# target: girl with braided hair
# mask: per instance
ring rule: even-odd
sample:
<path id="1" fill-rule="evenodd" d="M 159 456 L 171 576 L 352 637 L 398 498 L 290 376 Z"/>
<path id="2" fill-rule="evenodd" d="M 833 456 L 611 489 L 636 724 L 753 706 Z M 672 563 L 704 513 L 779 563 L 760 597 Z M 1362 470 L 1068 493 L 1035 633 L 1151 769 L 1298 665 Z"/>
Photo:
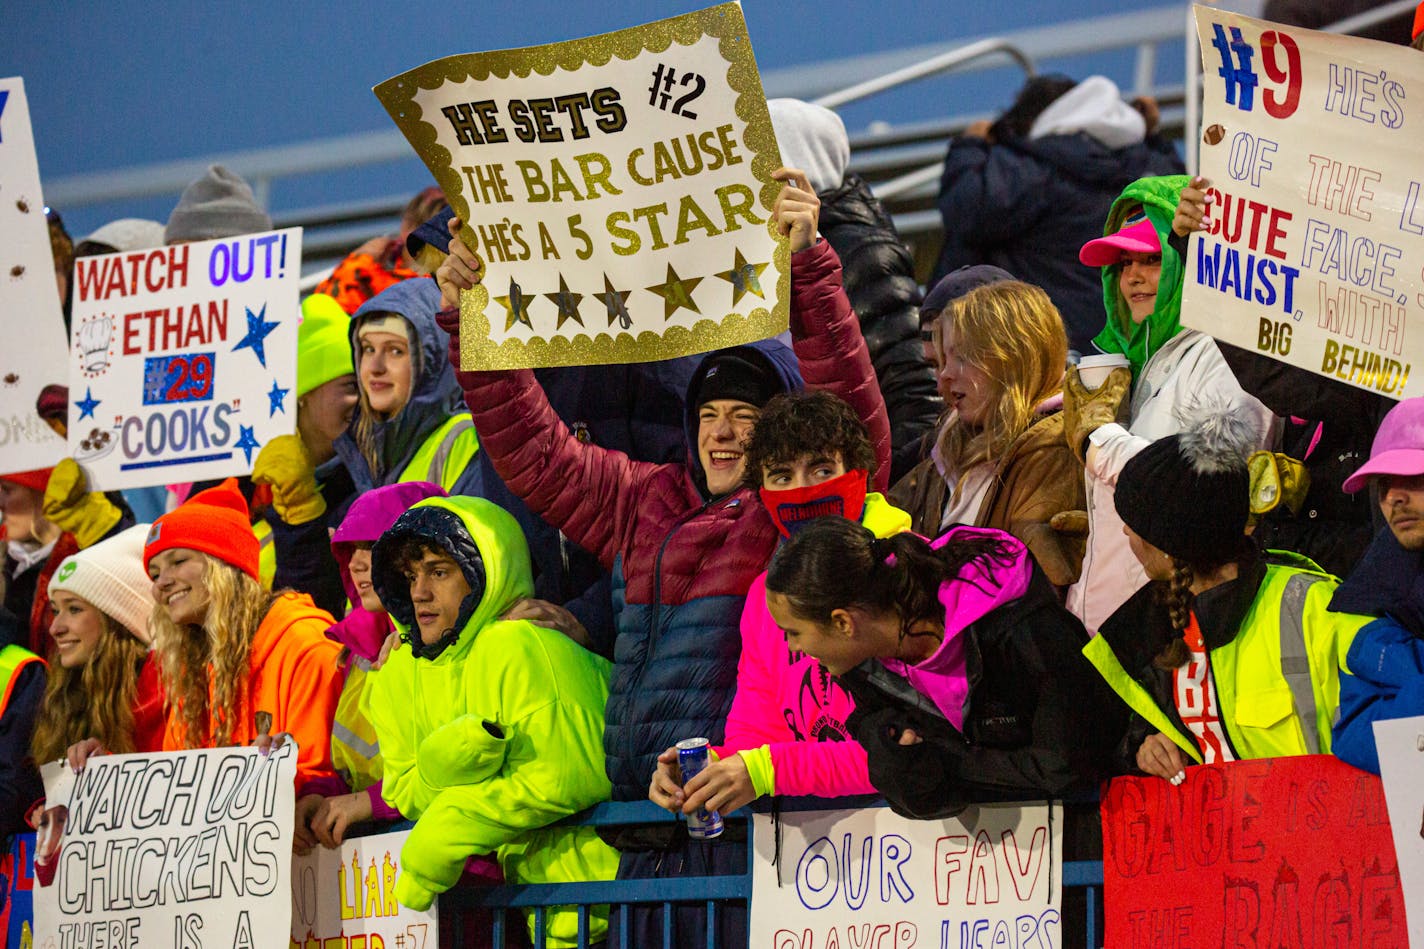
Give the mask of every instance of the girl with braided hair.
<path id="1" fill-rule="evenodd" d="M 1329 752 L 1346 653 L 1366 617 L 1327 611 L 1338 581 L 1301 555 L 1263 549 L 1246 535 L 1250 482 L 1246 458 L 1252 447 L 1251 421 L 1238 411 L 1209 410 L 1185 425 L 1182 432 L 1155 441 L 1127 462 L 1118 478 L 1114 500 L 1132 551 L 1151 581 L 1107 620 L 1084 652 L 1132 712 L 1119 757 L 1120 770 L 1157 775 L 1180 785 L 1189 764 Z"/>
<path id="2" fill-rule="evenodd" d="M 766 573 L 767 607 L 793 649 L 815 657 L 856 702 L 846 727 L 866 751 L 871 783 L 900 815 L 926 819 L 954 816 L 972 801 L 1051 796 L 1090 787 L 1102 776 L 1119 735 L 1120 713 L 1080 653 L 1087 636 L 1080 623 L 1065 609 L 1020 540 L 1001 531 L 960 526 L 933 542 L 908 532 L 878 539 L 861 524 L 828 516 L 811 522 L 780 548 Z"/>

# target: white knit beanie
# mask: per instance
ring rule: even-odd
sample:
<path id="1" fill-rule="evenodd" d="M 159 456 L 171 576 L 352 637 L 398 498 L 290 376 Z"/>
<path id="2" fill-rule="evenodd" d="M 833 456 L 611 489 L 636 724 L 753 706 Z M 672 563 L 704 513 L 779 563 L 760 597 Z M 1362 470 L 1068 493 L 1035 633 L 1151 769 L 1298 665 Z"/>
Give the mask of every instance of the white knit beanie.
<path id="1" fill-rule="evenodd" d="M 151 641 L 147 623 L 154 604 L 151 593 L 152 583 L 144 567 L 143 555 L 144 543 L 151 525 L 139 524 L 68 557 L 59 565 L 49 585 L 50 594 L 61 591 L 69 592 L 83 599 L 121 624 L 146 645 Z"/>

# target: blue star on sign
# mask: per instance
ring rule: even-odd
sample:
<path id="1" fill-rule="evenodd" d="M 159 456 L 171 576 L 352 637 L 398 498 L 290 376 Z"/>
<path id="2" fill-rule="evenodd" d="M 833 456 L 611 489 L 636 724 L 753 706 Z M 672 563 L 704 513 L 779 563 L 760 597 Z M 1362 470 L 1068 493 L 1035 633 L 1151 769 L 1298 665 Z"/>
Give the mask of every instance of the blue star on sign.
<path id="1" fill-rule="evenodd" d="M 265 368 L 265 355 L 264 342 L 266 337 L 279 325 L 280 321 L 269 322 L 264 319 L 266 307 L 265 303 L 258 314 L 253 314 L 250 308 L 246 308 L 247 334 L 233 347 L 233 352 L 246 347 L 251 348 L 259 360 L 260 364 Z"/>
<path id="2" fill-rule="evenodd" d="M 255 439 L 254 426 L 240 425 L 240 437 L 233 445 L 243 450 L 245 454 L 247 465 L 251 464 L 253 451 L 260 447 L 260 443 Z"/>
<path id="3" fill-rule="evenodd" d="M 102 400 L 97 400 L 92 397 L 92 387 L 86 387 L 85 399 L 75 402 L 75 404 L 80 410 L 79 420 L 86 418 L 94 418 L 96 408 L 101 404 Z"/>
<path id="4" fill-rule="evenodd" d="M 269 413 L 269 418 L 273 416 L 280 410 L 285 415 L 284 401 L 285 397 L 291 390 L 288 388 L 281 388 L 274 378 L 272 388 L 267 394 L 270 400 Z"/>

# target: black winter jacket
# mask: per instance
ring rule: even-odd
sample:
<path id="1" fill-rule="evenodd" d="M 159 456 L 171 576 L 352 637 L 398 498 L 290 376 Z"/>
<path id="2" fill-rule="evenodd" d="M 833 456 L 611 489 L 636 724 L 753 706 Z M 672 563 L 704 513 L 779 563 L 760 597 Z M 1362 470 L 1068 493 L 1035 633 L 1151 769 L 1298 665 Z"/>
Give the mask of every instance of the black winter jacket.
<path id="1" fill-rule="evenodd" d="M 1312 481 L 1300 513 L 1292 515 L 1285 507 L 1271 512 L 1263 519 L 1254 534 L 1265 548 L 1290 550 L 1302 554 L 1337 576 L 1349 576 L 1368 547 L 1378 524 L 1369 491 L 1345 494 L 1341 484 L 1368 459 L 1373 438 L 1385 413 L 1396 404 L 1394 400 L 1242 348 L 1218 341 L 1218 347 L 1243 389 L 1261 401 L 1272 412 L 1287 419 L 1281 451 L 1304 463 Z M 1294 417 L 1306 420 L 1303 425 L 1290 420 Z"/>
<path id="2" fill-rule="evenodd" d="M 1071 348 L 1081 353 L 1096 352 L 1090 341 L 1103 328 L 1106 317 L 1101 269 L 1082 265 L 1077 256 L 1082 245 L 1101 236 L 1112 203 L 1128 184 L 1144 176 L 1182 173 L 1184 167 L 1169 142 L 1152 136 L 1144 143 L 1112 150 L 1085 134 L 1046 136 L 1035 140 L 1015 139 L 995 144 L 973 137 L 954 138 L 947 154 L 938 201 L 946 237 L 933 280 L 963 265 L 989 263 L 1045 290 L 1062 314 Z"/>
<path id="3" fill-rule="evenodd" d="M 846 292 L 858 317 L 890 420 L 893 458 L 890 483 L 895 483 L 920 460 L 922 436 L 933 429 L 942 406 L 931 367 L 925 360 L 919 332 L 920 293 L 913 271 L 913 258 L 898 235 L 887 212 L 858 175 L 848 174 L 838 188 L 821 193 L 820 232 L 841 258 Z"/>
<path id="4" fill-rule="evenodd" d="M 870 780 L 896 813 L 912 819 L 940 819 L 958 814 L 972 801 L 1043 798 L 1091 788 L 1106 775 L 1125 726 L 1126 709 L 1080 652 L 1088 639 L 1080 622 L 1062 607 L 1054 590 L 1035 567 L 1032 583 L 1025 595 L 989 613 L 965 629 L 969 693 L 962 733 L 943 717 L 932 700 L 873 658 L 839 679 L 856 703 L 846 726 L 867 751 Z M 900 746 L 900 734 L 912 728 L 924 741 Z"/>

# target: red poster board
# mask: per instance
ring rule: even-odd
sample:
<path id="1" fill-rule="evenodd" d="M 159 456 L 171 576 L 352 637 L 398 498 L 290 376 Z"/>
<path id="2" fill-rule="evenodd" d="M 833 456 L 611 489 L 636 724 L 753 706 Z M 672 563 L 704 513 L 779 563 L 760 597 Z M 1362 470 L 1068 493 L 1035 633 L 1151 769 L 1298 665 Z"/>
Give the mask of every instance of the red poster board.
<path id="1" fill-rule="evenodd" d="M 1182 949 L 1211 946 L 1226 949 L 1357 949 L 1361 947 L 1399 949 L 1408 945 L 1404 902 L 1381 781 L 1328 755 L 1250 761 L 1188 768 L 1186 781 L 1177 788 L 1161 778 L 1119 778 L 1111 782 L 1102 802 L 1106 923 L 1106 945 L 1112 949 Z"/>

